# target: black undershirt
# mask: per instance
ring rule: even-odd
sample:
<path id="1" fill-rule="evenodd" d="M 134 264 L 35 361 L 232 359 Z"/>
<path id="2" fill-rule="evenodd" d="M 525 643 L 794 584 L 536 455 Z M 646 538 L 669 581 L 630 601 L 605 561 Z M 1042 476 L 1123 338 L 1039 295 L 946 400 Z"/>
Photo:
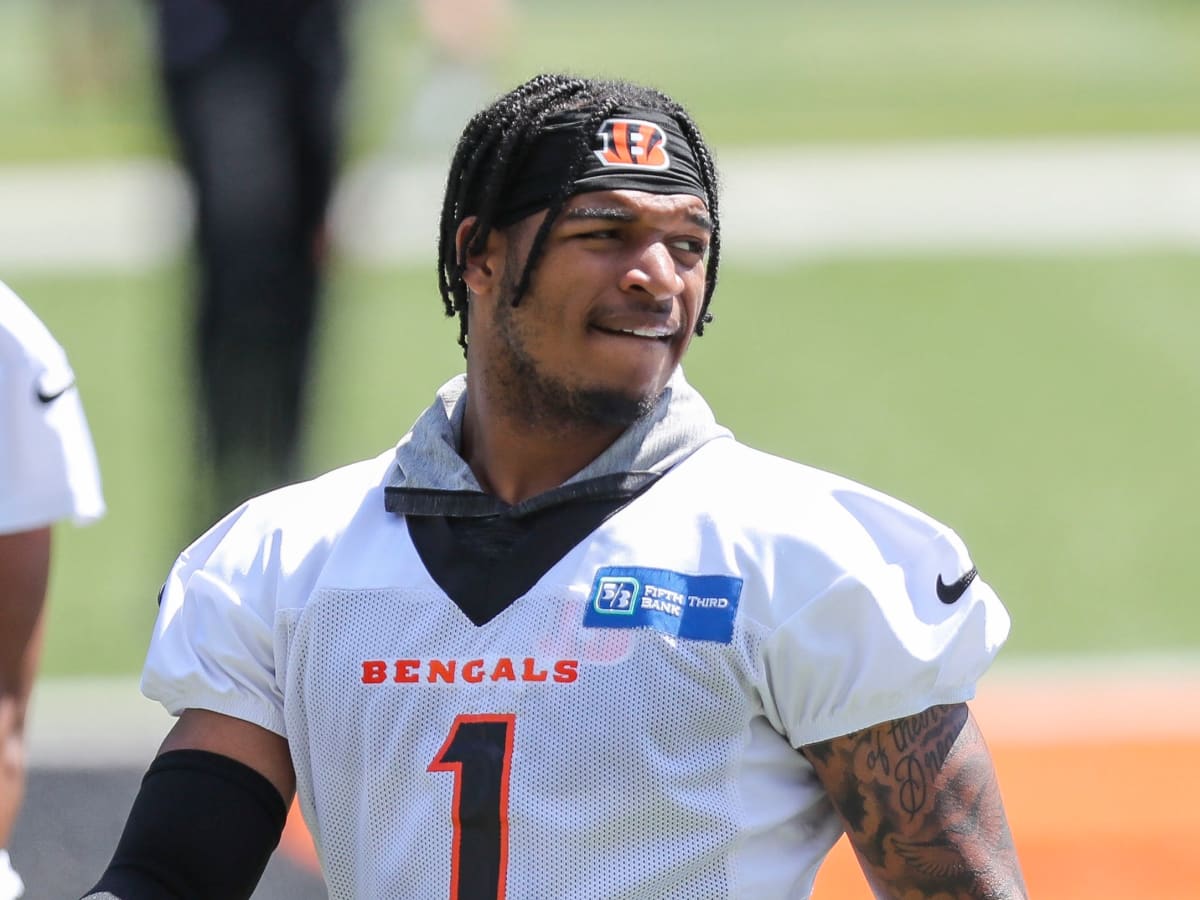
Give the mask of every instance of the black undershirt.
<path id="1" fill-rule="evenodd" d="M 408 529 L 417 552 L 432 578 L 475 625 L 481 626 L 492 620 L 526 592 L 574 547 L 649 486 L 648 482 L 620 495 L 570 500 L 520 515 L 505 512 L 465 517 L 408 514 Z"/>

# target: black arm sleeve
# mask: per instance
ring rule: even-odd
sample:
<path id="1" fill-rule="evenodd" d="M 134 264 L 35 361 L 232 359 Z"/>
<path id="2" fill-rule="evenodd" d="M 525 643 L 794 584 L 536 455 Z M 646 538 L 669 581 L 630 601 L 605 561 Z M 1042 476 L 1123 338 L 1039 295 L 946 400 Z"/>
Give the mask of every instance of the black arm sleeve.
<path id="1" fill-rule="evenodd" d="M 274 786 L 255 770 L 226 756 L 201 750 L 175 750 L 156 757 L 144 777 L 111 863 L 98 883 L 88 893 L 119 900 L 233 900 L 250 897 L 280 839 L 287 814 L 286 804 Z"/>

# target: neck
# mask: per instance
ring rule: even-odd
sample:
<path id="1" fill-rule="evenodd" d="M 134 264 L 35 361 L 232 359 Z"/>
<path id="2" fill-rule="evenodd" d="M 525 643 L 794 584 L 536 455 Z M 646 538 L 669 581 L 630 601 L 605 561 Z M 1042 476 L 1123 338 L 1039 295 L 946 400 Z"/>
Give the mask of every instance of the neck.
<path id="1" fill-rule="evenodd" d="M 490 402 L 485 390 L 470 390 L 463 421 L 461 454 L 483 489 L 510 504 L 516 504 L 560 485 L 589 464 L 608 448 L 625 430 L 624 426 L 556 425 L 533 423 L 522 417 L 503 410 Z"/>

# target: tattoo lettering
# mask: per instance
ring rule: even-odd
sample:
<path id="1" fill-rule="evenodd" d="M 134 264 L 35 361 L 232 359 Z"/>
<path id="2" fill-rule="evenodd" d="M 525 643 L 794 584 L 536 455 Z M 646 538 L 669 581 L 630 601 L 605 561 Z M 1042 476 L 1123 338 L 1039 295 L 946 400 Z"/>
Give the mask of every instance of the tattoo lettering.
<path id="1" fill-rule="evenodd" d="M 908 815 L 910 822 L 924 808 L 927 798 L 925 773 L 914 753 L 902 758 L 897 766 L 896 779 L 899 790 L 898 796 L 900 807 Z"/>
<path id="2" fill-rule="evenodd" d="M 954 744 L 955 735 L 941 735 L 932 748 L 925 753 L 924 761 L 927 768 L 933 771 L 941 771 Z"/>
<path id="3" fill-rule="evenodd" d="M 1017 900 L 1027 895 L 989 753 L 964 703 L 930 708 L 924 712 L 803 748 L 843 820 L 869 880 L 880 896 L 903 896 L 908 900 L 931 898 L 961 900 Z"/>
<path id="4" fill-rule="evenodd" d="M 920 741 L 928 730 L 936 725 L 945 717 L 944 707 L 933 707 L 919 714 L 903 719 L 896 720 L 889 724 L 888 730 L 898 753 L 906 753 L 911 746 Z"/>
<path id="5" fill-rule="evenodd" d="M 869 769 L 874 770 L 878 766 L 882 771 L 886 775 L 890 774 L 890 763 L 887 751 L 883 745 L 883 738 L 882 734 L 877 734 L 874 748 L 868 752 L 867 763 Z"/>

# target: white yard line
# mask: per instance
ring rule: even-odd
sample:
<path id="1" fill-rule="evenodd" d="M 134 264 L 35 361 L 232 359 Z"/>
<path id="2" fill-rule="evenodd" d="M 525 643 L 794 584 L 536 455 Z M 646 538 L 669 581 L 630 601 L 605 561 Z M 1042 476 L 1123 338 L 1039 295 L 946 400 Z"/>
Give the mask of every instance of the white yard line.
<path id="1" fill-rule="evenodd" d="M 732 242 L 743 258 L 793 253 L 808 256 L 974 252 L 1044 253 L 1067 250 L 1200 246 L 1200 139 L 1130 139 L 1107 141 L 963 142 L 875 147 L 834 147 L 794 154 L 780 152 L 733 158 L 725 209 Z"/>
<path id="2" fill-rule="evenodd" d="M 143 269 L 178 254 L 190 226 L 190 205 L 184 183 L 173 165 L 149 160 L 110 164 L 50 164 L 0 168 L 0 272 L 15 270 L 59 272 L 72 269 L 125 271 Z"/>
<path id="3" fill-rule="evenodd" d="M 174 720 L 160 705 L 140 695 L 137 677 L 42 678 L 36 683 L 31 700 L 27 728 L 28 765 L 37 768 L 143 766 L 149 763 Z"/>
<path id="4" fill-rule="evenodd" d="M 723 219 L 727 260 L 754 263 L 852 255 L 1017 252 L 1200 247 L 1200 141 L 1200 137 L 974 141 L 804 147 L 763 151 L 732 151 L 719 157 L 725 185 Z M 190 226 L 190 206 L 182 178 L 172 165 L 154 160 L 128 163 L 51 165 L 0 168 L 0 271 L 77 268 L 135 270 L 170 258 L 181 250 Z M 338 246 L 350 258 L 373 263 L 425 262 L 433 258 L 445 163 L 416 164 L 380 158 L 350 170 L 340 184 L 332 221 Z"/>
<path id="5" fill-rule="evenodd" d="M 1141 247 L 1200 247 L 1200 138 L 957 142 L 831 146 L 727 153 L 719 158 L 724 184 L 722 216 L 726 259 L 754 263 L 852 255 L 981 252 L 1034 252 Z M 340 191 L 335 220 L 344 248 L 353 256 L 376 262 L 431 258 L 444 175 L 438 166 L 404 169 L 379 161 L 350 173 Z"/>
<path id="6" fill-rule="evenodd" d="M 981 680 L 978 697 L 971 705 L 988 741 L 994 744 L 1035 744 L 1067 741 L 1093 743 L 1121 741 L 1200 740 L 1200 654 L 1181 656 L 1094 657 L 1001 663 Z M 98 678 L 42 679 L 36 687 L 30 712 L 28 755 L 32 768 L 146 766 L 174 720 L 158 704 L 141 697 L 135 677 Z"/>

